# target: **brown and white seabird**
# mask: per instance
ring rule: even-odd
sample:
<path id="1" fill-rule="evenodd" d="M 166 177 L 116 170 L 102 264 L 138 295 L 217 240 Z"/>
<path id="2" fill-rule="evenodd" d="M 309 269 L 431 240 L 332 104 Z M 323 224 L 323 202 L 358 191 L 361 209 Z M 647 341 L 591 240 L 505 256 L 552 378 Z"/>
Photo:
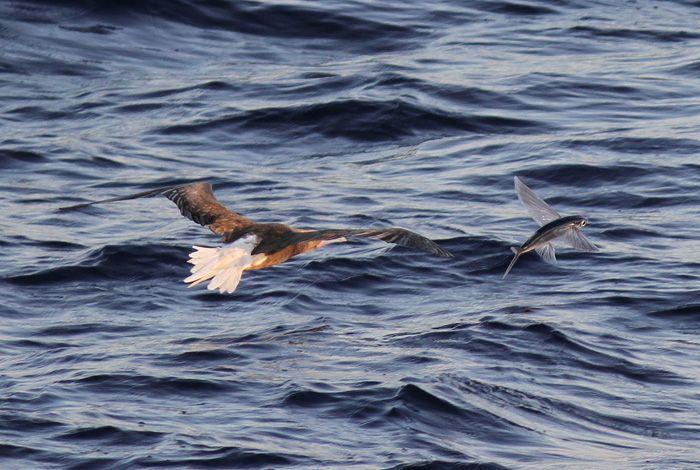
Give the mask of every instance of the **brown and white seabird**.
<path id="1" fill-rule="evenodd" d="M 346 241 L 346 237 L 369 237 L 419 250 L 442 257 L 453 257 L 451 253 L 427 238 L 405 229 L 393 227 L 385 228 L 353 229 L 304 230 L 277 223 L 258 223 L 228 209 L 218 202 L 213 193 L 211 184 L 203 182 L 156 189 L 127 196 L 107 199 L 63 208 L 63 210 L 73 210 L 101 203 L 112 202 L 163 195 L 175 203 L 183 216 L 209 229 L 222 237 L 223 247 L 203 247 L 195 246 L 188 262 L 193 265 L 190 276 L 183 280 L 191 287 L 209 280 L 208 290 L 217 290 L 221 293 L 232 293 L 236 288 L 244 271 L 264 268 L 281 263 L 295 256 L 321 247 L 329 243 Z"/>

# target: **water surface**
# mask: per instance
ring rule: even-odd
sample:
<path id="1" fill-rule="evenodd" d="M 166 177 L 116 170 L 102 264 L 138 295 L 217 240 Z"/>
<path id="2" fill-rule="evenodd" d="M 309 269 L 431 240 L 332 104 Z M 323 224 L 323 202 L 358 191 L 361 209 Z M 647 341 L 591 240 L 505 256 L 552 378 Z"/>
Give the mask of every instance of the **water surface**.
<path id="1" fill-rule="evenodd" d="M 0 5 L 0 437 L 3 468 L 80 468 L 205 467 L 286 468 L 691 468 L 700 462 L 700 159 L 700 59 L 699 8 L 695 2 L 462 1 L 175 1 L 22 1 Z M 202 179 L 214 182 L 221 202 L 255 220 L 322 228 L 399 225 L 426 234 L 457 255 L 449 261 L 377 242 L 335 245 L 268 270 L 247 273 L 234 296 L 184 288 L 190 244 L 215 244 L 208 232 L 179 216 L 167 199 L 133 201 L 65 214 L 54 211 L 61 206 Z M 594 255 L 561 249 L 556 267 L 525 255 L 505 282 L 500 279 L 511 255 L 509 246 L 523 242 L 536 228 L 512 192 L 515 173 L 563 214 L 584 213 L 591 221 L 585 232 L 602 250 Z"/>

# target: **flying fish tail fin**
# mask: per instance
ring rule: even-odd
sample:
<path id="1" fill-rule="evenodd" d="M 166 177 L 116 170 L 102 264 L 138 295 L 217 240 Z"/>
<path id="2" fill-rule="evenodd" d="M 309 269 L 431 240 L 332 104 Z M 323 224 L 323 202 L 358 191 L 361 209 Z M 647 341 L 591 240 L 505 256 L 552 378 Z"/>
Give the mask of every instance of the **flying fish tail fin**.
<path id="1" fill-rule="evenodd" d="M 506 270 L 502 278 L 503 279 L 507 276 L 522 253 L 516 248 L 511 246 L 511 250 L 514 254 L 514 256 Z"/>

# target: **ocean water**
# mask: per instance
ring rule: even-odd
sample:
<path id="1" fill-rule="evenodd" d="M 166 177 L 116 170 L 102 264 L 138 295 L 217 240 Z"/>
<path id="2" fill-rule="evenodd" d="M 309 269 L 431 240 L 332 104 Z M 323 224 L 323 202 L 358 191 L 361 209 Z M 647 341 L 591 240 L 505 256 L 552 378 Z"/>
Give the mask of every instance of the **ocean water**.
<path id="1" fill-rule="evenodd" d="M 37 1 L 19 0 L 0 5 L 0 468 L 173 468 L 598 469 L 684 469 L 700 467 L 700 6 L 694 1 L 461 0 L 419 1 Z M 228 296 L 185 287 L 189 246 L 217 244 L 209 232 L 179 216 L 177 208 L 164 198 L 129 201 L 64 214 L 55 210 L 62 206 L 202 179 L 211 181 L 221 202 L 252 219 L 314 228 L 404 226 L 433 238 L 456 255 L 447 260 L 374 241 L 333 245 L 266 270 L 246 273 L 236 294 Z M 512 245 L 520 244 L 537 228 L 513 194 L 513 175 L 518 175 L 563 214 L 585 214 L 591 222 L 584 232 L 602 251 L 590 254 L 560 249 L 555 267 L 527 254 L 502 281 Z"/>

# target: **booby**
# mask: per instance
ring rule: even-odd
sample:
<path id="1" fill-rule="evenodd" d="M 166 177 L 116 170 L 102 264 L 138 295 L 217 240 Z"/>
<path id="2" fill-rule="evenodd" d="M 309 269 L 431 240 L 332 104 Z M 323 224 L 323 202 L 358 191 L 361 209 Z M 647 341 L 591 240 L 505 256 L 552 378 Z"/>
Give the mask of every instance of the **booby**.
<path id="1" fill-rule="evenodd" d="M 441 257 L 453 257 L 451 253 L 431 240 L 411 231 L 395 227 L 384 228 L 305 230 L 278 223 L 258 223 L 226 208 L 215 198 L 211 184 L 205 181 L 156 189 L 126 196 L 107 199 L 66 207 L 61 210 L 74 210 L 97 204 L 163 195 L 175 203 L 183 216 L 207 228 L 217 235 L 221 236 L 222 246 L 212 247 L 193 246 L 194 251 L 190 253 L 191 275 L 184 279 L 189 288 L 209 280 L 207 290 L 217 290 L 221 293 L 233 293 L 239 284 L 243 271 L 262 269 L 281 263 L 299 254 L 311 251 L 330 243 L 346 241 L 346 237 L 365 237 L 374 238 L 422 251 Z"/>

